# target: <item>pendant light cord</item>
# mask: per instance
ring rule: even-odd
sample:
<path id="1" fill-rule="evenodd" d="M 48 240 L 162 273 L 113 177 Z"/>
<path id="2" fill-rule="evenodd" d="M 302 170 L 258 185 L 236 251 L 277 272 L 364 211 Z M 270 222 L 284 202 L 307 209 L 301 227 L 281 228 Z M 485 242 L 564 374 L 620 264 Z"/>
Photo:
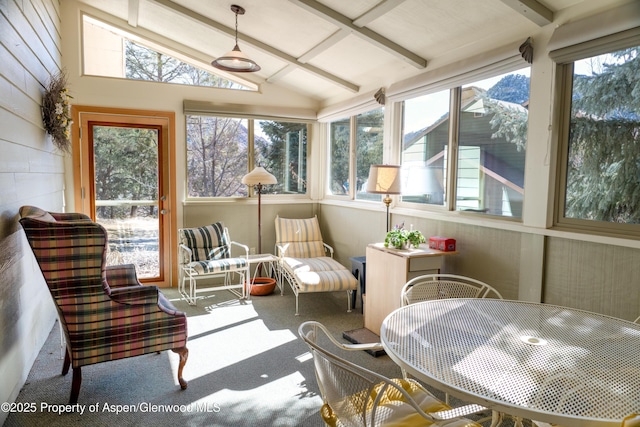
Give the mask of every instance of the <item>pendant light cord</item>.
<path id="1" fill-rule="evenodd" d="M 238 13 L 236 10 L 235 15 L 235 45 L 238 46 Z"/>

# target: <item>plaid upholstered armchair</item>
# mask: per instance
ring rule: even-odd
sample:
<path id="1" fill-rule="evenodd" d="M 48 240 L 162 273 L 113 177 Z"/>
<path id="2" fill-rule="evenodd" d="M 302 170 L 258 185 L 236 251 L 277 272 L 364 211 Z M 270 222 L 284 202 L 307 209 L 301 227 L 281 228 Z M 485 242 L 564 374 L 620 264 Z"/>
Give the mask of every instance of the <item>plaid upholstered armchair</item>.
<path id="1" fill-rule="evenodd" d="M 76 213 L 51 213 L 32 206 L 23 206 L 20 210 L 20 221 L 55 303 L 66 341 L 66 351 L 62 374 L 66 375 L 71 365 L 73 373 L 70 403 L 76 403 L 81 385 L 81 367 L 87 365 L 171 349 L 179 355 L 178 382 L 183 390 L 188 385 L 181 375 L 188 356 L 186 315 L 173 307 L 156 286 L 141 286 L 137 279 L 134 265 L 126 265 L 105 267 L 107 234 L 105 229 L 85 215 Z"/>

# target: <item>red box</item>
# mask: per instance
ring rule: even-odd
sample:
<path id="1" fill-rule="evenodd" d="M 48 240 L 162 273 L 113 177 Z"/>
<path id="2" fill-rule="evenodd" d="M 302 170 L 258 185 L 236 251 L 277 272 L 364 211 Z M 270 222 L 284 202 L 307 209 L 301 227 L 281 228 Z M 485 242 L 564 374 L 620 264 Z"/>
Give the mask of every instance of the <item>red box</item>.
<path id="1" fill-rule="evenodd" d="M 456 241 L 455 239 L 437 236 L 433 236 L 429 238 L 429 248 L 447 252 L 456 250 Z"/>

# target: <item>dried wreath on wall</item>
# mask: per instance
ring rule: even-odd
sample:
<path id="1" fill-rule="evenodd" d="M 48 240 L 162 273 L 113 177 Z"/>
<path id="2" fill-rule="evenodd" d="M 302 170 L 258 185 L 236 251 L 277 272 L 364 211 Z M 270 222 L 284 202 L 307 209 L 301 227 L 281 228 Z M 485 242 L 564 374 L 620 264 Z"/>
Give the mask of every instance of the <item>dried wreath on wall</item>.
<path id="1" fill-rule="evenodd" d="M 43 98 L 42 111 L 45 130 L 52 136 L 55 146 L 61 150 L 66 152 L 70 152 L 70 136 L 72 120 L 71 121 L 70 101 L 71 97 L 66 86 L 67 86 L 66 76 L 64 72 L 61 72 L 51 78 Z"/>

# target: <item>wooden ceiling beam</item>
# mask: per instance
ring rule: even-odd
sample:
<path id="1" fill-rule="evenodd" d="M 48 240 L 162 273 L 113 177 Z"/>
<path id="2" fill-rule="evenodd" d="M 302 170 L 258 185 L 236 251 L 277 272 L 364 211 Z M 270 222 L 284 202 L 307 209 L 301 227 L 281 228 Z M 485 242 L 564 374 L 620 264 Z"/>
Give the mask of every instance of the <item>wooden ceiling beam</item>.
<path id="1" fill-rule="evenodd" d="M 290 65 L 294 65 L 308 72 L 324 79 L 355 93 L 359 92 L 359 86 L 312 65 L 300 62 L 294 57 L 243 33 L 237 32 L 238 39 L 254 48 L 258 49 L 285 62 Z M 194 11 L 169 0 L 149 0 L 164 7 L 173 12 L 205 25 L 217 31 L 235 38 L 235 29 L 226 26 Z"/>
<path id="2" fill-rule="evenodd" d="M 421 69 L 426 67 L 427 63 L 425 59 L 375 32 L 365 27 L 360 27 L 354 24 L 351 19 L 320 3 L 315 0 L 289 0 L 293 3 L 331 23 L 342 29 L 350 31 L 353 34 L 387 52 L 416 67 Z"/>
<path id="3" fill-rule="evenodd" d="M 353 21 L 353 24 L 359 27 L 363 27 L 367 25 L 373 21 L 383 16 L 394 8 L 406 1 L 407 0 L 383 0 L 371 9 Z"/>
<path id="4" fill-rule="evenodd" d="M 140 4 L 139 6 L 139 0 L 129 0 L 128 3 L 128 24 L 133 27 L 137 27 L 138 25 L 139 11 Z"/>
<path id="5" fill-rule="evenodd" d="M 505 4 L 525 17 L 541 27 L 552 23 L 554 18 L 554 13 L 549 9 L 537 1 L 535 0 L 500 0 Z"/>

